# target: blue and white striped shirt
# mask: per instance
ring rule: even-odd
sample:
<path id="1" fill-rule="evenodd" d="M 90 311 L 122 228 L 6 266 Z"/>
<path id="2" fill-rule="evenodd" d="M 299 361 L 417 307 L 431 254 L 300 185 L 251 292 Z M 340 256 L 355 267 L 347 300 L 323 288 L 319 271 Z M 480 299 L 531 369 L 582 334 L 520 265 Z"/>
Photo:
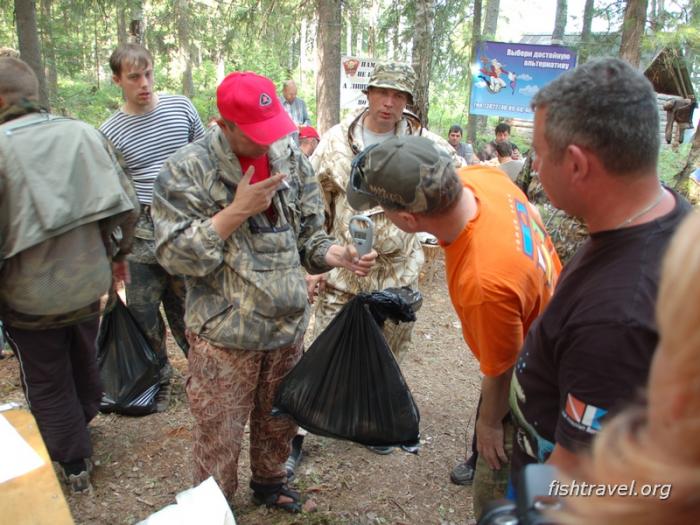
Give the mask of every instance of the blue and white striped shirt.
<path id="1" fill-rule="evenodd" d="M 200 138 L 205 134 L 199 115 L 189 99 L 181 95 L 159 95 L 158 105 L 146 114 L 132 115 L 119 110 L 112 115 L 99 128 L 104 134 L 122 154 L 127 165 L 127 172 L 131 176 L 140 204 L 151 205 L 154 182 L 166 159 L 180 148 Z"/>

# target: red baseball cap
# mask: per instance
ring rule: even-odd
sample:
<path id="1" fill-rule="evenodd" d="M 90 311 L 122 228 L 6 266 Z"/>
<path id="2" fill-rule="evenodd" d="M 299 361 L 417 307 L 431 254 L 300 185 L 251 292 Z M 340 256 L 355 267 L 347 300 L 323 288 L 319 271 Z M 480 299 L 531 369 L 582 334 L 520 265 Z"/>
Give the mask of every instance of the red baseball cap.
<path id="1" fill-rule="evenodd" d="M 301 139 L 310 138 L 314 138 L 320 141 L 320 137 L 317 131 L 311 126 L 304 126 L 299 129 L 299 138 Z"/>
<path id="2" fill-rule="evenodd" d="M 278 100 L 274 84 L 270 79 L 252 72 L 235 72 L 228 75 L 217 88 L 217 105 L 220 115 L 225 119 L 236 124 L 246 136 L 254 142 L 263 145 L 269 145 L 297 129 L 293 122 Z"/>

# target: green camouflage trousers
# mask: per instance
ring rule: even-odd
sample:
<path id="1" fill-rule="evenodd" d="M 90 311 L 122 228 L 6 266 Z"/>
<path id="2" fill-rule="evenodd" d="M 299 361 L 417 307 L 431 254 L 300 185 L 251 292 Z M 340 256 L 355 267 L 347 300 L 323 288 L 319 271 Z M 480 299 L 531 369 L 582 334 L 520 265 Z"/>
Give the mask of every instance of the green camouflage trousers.
<path id="1" fill-rule="evenodd" d="M 316 339 L 330 323 L 340 311 L 345 304 L 351 300 L 354 296 L 328 286 L 327 286 L 324 293 L 319 296 L 316 301 L 314 328 L 313 335 L 313 339 Z M 384 324 L 383 330 L 384 336 L 388 344 L 398 363 L 400 364 L 406 354 L 411 342 L 412 329 L 415 323 L 395 323 L 388 319 Z"/>
<path id="2" fill-rule="evenodd" d="M 504 448 L 509 460 L 507 464 L 502 464 L 501 468 L 497 470 L 492 470 L 481 454 L 478 455 L 473 483 L 472 501 L 473 505 L 474 518 L 478 520 L 487 504 L 493 500 L 505 498 L 509 479 L 513 445 L 514 427 L 509 418 L 503 423 L 504 431 Z"/>
<path id="3" fill-rule="evenodd" d="M 131 282 L 126 285 L 126 296 L 128 308 L 160 358 L 163 366 L 167 361 L 167 357 L 165 341 L 166 337 L 166 331 L 165 322 L 160 311 L 161 302 L 173 337 L 186 356 L 189 348 L 185 333 L 185 327 L 184 320 L 186 291 L 184 279 L 179 276 L 173 276 L 169 274 L 158 264 L 146 264 L 130 260 L 129 267 Z"/>

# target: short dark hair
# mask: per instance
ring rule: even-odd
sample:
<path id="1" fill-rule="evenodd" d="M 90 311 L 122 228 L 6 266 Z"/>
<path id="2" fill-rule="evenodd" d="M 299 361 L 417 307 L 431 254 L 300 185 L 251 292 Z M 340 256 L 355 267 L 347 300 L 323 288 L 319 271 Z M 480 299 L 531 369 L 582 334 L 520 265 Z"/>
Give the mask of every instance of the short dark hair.
<path id="1" fill-rule="evenodd" d="M 458 133 L 461 135 L 463 135 L 463 131 L 462 127 L 456 124 L 453 124 L 449 129 L 448 134 L 457 133 Z"/>
<path id="2" fill-rule="evenodd" d="M 496 134 L 506 132 L 510 135 L 511 130 L 511 126 L 504 122 L 500 122 L 495 128 L 495 132 Z"/>
<path id="3" fill-rule="evenodd" d="M 119 46 L 111 55 L 109 61 L 110 68 L 113 74 L 117 76 L 121 75 L 122 68 L 125 64 L 134 65 L 145 67 L 153 65 L 153 58 L 150 52 L 142 45 L 134 43 L 127 43 Z"/>
<path id="4" fill-rule="evenodd" d="M 512 156 L 513 150 L 511 144 L 507 141 L 504 141 L 495 143 L 495 149 L 498 157 L 508 157 Z"/>
<path id="5" fill-rule="evenodd" d="M 483 162 L 483 161 L 487 161 L 492 159 L 496 156 L 496 152 L 493 143 L 486 143 L 479 151 L 477 154 L 478 159 Z"/>
<path id="6" fill-rule="evenodd" d="M 660 145 L 659 132 L 659 119 L 656 95 L 650 82 L 639 72 L 626 62 L 616 58 L 605 58 L 590 61 L 562 75 L 538 91 L 531 102 L 532 108 L 545 110 L 545 138 L 555 161 L 561 159 L 567 147 L 573 143 L 587 148 L 598 156 L 607 170 L 614 173 L 627 174 L 656 167 Z"/>

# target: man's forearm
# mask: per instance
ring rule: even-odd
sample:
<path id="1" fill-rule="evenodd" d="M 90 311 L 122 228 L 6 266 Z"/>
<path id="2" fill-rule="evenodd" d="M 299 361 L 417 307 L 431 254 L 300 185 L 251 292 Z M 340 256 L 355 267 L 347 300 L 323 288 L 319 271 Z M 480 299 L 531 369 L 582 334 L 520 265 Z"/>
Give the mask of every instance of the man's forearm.
<path id="1" fill-rule="evenodd" d="M 222 240 L 228 239 L 234 231 L 238 229 L 240 226 L 247 218 L 244 214 L 233 210 L 229 207 L 222 210 L 212 217 L 212 226 Z"/>
<path id="2" fill-rule="evenodd" d="M 479 411 L 479 419 L 483 418 L 483 422 L 491 426 L 499 425 L 509 410 L 508 396 L 512 374 L 512 367 L 499 376 L 486 376 L 482 379 L 481 396 L 481 405 Z"/>

